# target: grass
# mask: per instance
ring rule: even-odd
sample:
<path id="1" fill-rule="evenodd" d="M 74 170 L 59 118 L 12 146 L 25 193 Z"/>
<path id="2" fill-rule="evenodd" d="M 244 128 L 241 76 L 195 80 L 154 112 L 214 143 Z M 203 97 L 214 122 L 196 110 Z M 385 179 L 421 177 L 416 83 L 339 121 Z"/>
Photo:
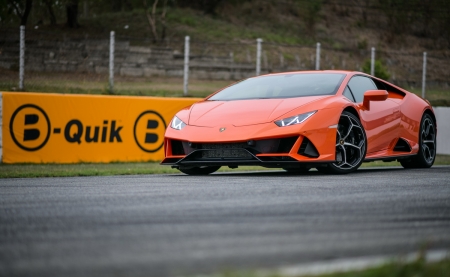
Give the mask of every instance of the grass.
<path id="1" fill-rule="evenodd" d="M 301 277 L 313 277 L 311 276 L 320 277 L 450 277 L 450 257 L 438 262 L 428 262 L 422 257 L 420 257 L 415 260 L 410 262 L 399 261 L 395 261 L 382 265 L 361 270 L 348 271 L 344 272 L 336 272 L 327 274 L 313 275 L 301 275 Z M 277 273 L 269 274 L 261 274 L 256 272 L 236 271 L 227 271 L 213 276 L 218 277 L 258 277 L 262 276 L 269 277 L 285 277 L 285 276 Z"/>
<path id="2" fill-rule="evenodd" d="M 91 163 L 69 164 L 0 164 L 0 178 L 23 178 L 46 177 L 63 177 L 86 176 L 100 176 L 123 175 L 156 174 L 169 174 L 180 173 L 179 171 L 168 166 L 163 166 L 156 162 L 135 162 L 131 163 Z M 237 170 L 242 171 L 269 170 L 264 168 L 255 166 L 248 166 L 246 167 L 241 167 Z M 223 166 L 219 171 L 224 172 L 233 170 Z"/>
<path id="3" fill-rule="evenodd" d="M 291 16 L 285 17 L 281 21 L 275 13 L 269 21 L 266 15 L 255 13 L 252 5 L 248 5 L 241 10 L 228 11 L 228 14 L 218 15 L 206 15 L 205 13 L 187 8 L 172 8 L 167 11 L 166 21 L 169 39 L 181 39 L 188 34 L 193 40 L 204 41 L 229 42 L 241 40 L 241 38 L 252 39 L 263 37 L 268 41 L 282 43 L 291 43 L 295 44 L 306 43 L 312 44 L 314 42 L 311 37 L 307 36 L 302 22 Z M 119 14 L 113 13 L 102 13 L 93 18 L 80 18 L 80 24 L 83 26 L 89 26 L 89 32 L 99 35 L 107 34 L 111 30 L 115 30 L 117 36 L 122 36 L 151 39 L 152 37 L 150 29 L 146 19 L 144 10 L 138 10 L 121 12 Z M 157 26 L 158 35 L 161 31 L 159 26 Z M 42 29 L 49 28 L 46 26 L 41 26 Z M 123 27 L 128 24 L 128 29 Z"/>
<path id="4" fill-rule="evenodd" d="M 434 107 L 441 106 L 449 107 L 450 105 L 450 88 L 445 89 L 443 88 L 438 89 L 432 88 L 434 89 L 427 89 L 425 92 L 425 98 L 430 101 L 430 102 Z M 412 92 L 419 96 L 422 96 L 422 90 L 417 88 L 413 88 L 408 90 Z"/>
<path id="5" fill-rule="evenodd" d="M 218 43 L 253 42 L 257 38 L 263 38 L 267 42 L 287 44 L 302 44 L 313 45 L 316 40 L 305 29 L 302 19 L 290 14 L 277 15 L 280 9 L 275 1 L 262 1 L 269 5 L 261 12 L 256 11 L 250 2 L 243 5 L 246 7 L 228 10 L 215 15 L 208 15 L 203 12 L 186 8 L 169 8 L 166 15 L 166 42 L 160 45 L 172 44 L 172 46 L 183 43 L 185 35 L 191 36 L 192 43 L 208 41 Z M 71 29 L 66 27 L 64 23 L 65 18 L 60 18 L 56 26 L 49 25 L 47 21 L 36 29 L 27 30 L 27 37 L 35 36 L 36 39 L 53 39 L 57 37 L 74 38 L 108 38 L 110 31 L 114 30 L 117 38 L 130 38 L 132 45 L 148 45 L 153 43 L 153 36 L 145 14 L 144 9 L 138 8 L 132 11 L 108 12 L 103 11 L 92 16 L 86 17 L 80 16 L 78 20 L 80 24 L 80 28 Z M 10 30 L 17 27 L 19 22 L 11 22 L 3 25 L 1 29 Z M 162 33 L 162 26 L 158 21 L 156 27 L 159 38 Z"/>
<path id="6" fill-rule="evenodd" d="M 67 94 L 85 94 L 110 95 L 108 87 L 108 76 L 104 75 L 92 74 L 48 73 L 31 73 L 27 75 L 25 90 L 31 92 L 49 92 Z M 183 97 L 183 78 L 165 78 L 161 77 L 139 78 L 130 78 L 117 76 L 115 79 L 114 95 L 154 96 L 173 97 Z M 189 96 L 196 97 L 204 97 L 234 82 L 235 81 L 211 80 L 189 80 Z M 0 69 L 0 91 L 15 91 L 18 83 L 10 81 L 16 79 L 16 72 Z"/>
<path id="7" fill-rule="evenodd" d="M 0 178 L 24 178 L 47 177 L 63 177 L 86 176 L 100 176 L 123 175 L 154 174 L 169 174 L 180 173 L 179 171 L 168 166 L 163 166 L 156 162 L 118 163 L 91 163 L 69 164 L 0 164 Z M 223 172 L 238 171 L 281 170 L 279 169 L 269 169 L 257 166 L 244 166 L 237 169 L 231 169 L 227 167 L 222 167 L 219 171 Z M 400 166 L 399 162 L 387 162 L 375 161 L 377 162 L 363 163 L 362 167 Z M 435 165 L 450 165 L 450 155 L 437 155 Z"/>
<path id="8" fill-rule="evenodd" d="M 364 163 L 363 162 L 362 167 L 373 167 L 392 166 L 401 166 L 400 163 L 395 161 L 393 162 L 373 161 L 375 162 Z M 437 155 L 436 158 L 434 165 L 450 165 L 450 155 Z"/>

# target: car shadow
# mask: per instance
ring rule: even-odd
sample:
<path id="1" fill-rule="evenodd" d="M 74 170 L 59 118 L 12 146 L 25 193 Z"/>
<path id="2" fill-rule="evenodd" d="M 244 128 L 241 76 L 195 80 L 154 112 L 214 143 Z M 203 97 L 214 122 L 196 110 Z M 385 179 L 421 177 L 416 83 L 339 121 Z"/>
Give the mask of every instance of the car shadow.
<path id="1" fill-rule="evenodd" d="M 322 173 L 314 169 L 311 170 L 305 173 L 298 173 L 288 172 L 282 169 L 278 170 L 256 171 L 240 171 L 237 168 L 235 172 L 218 172 L 208 175 L 202 177 L 212 177 L 235 176 L 252 176 L 257 177 L 274 176 L 281 177 L 304 176 L 304 177 L 311 176 L 348 176 L 349 174 L 337 175 Z M 405 169 L 401 167 L 368 167 L 366 168 L 361 168 L 354 172 L 349 175 L 369 173 L 382 172 L 391 172 L 409 170 L 414 170 L 412 169 Z M 198 177 L 200 175 L 187 175 L 180 173 L 175 176 L 184 176 L 189 177 L 194 176 Z"/>

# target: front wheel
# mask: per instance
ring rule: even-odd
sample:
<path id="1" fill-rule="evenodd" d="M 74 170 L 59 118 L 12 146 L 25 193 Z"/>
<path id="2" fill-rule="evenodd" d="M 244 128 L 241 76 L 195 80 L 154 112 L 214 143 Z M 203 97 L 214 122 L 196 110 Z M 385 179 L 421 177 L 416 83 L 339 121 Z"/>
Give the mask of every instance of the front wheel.
<path id="1" fill-rule="evenodd" d="M 436 155 L 436 129 L 435 124 L 432 118 L 429 114 L 424 114 L 422 118 L 420 127 L 419 136 L 419 150 L 417 155 L 410 159 L 400 160 L 401 165 L 405 168 L 430 168 L 434 163 Z"/>
<path id="2" fill-rule="evenodd" d="M 195 167 L 185 168 L 182 167 L 178 168 L 178 170 L 186 174 L 191 175 L 207 175 L 216 171 L 221 167 L 219 166 L 203 166 L 199 167 Z"/>
<path id="3" fill-rule="evenodd" d="M 344 111 L 340 117 L 337 129 L 336 140 L 336 162 L 328 164 L 324 167 L 319 167 L 316 169 L 320 172 L 335 174 L 346 174 L 357 170 L 360 166 L 365 158 L 367 141 L 364 129 L 359 119 L 351 113 Z"/>

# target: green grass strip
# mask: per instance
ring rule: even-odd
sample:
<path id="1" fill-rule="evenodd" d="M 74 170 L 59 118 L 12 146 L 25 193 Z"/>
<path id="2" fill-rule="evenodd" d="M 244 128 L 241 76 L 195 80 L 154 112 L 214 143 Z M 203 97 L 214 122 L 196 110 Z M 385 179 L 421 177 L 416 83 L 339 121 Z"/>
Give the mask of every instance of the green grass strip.
<path id="1" fill-rule="evenodd" d="M 450 257 L 438 262 L 428 262 L 422 257 L 420 257 L 415 260 L 410 262 L 405 262 L 401 260 L 397 260 L 386 264 L 361 270 L 355 270 L 342 272 L 338 272 L 316 275 L 300 275 L 296 277 L 375 277 L 450 277 Z M 262 274 L 256 271 L 240 271 L 229 270 L 216 274 L 209 276 L 211 277 L 288 277 L 278 273 L 266 273 Z"/>
<path id="2" fill-rule="evenodd" d="M 63 177 L 86 176 L 101 176 L 124 175 L 155 174 L 167 174 L 180 173 L 179 171 L 168 166 L 163 166 L 156 162 L 138 162 L 122 163 L 117 162 L 113 163 L 91 163 L 69 164 L 0 164 L 0 178 L 23 178 L 46 177 Z M 240 171 L 272 170 L 263 167 L 255 166 L 244 166 L 237 169 L 231 169 L 227 167 L 222 167 L 219 171 L 223 172 Z M 387 162 L 377 161 L 369 163 L 363 163 L 362 167 L 398 166 L 401 165 L 397 162 Z M 437 155 L 435 165 L 450 165 L 450 155 Z"/>

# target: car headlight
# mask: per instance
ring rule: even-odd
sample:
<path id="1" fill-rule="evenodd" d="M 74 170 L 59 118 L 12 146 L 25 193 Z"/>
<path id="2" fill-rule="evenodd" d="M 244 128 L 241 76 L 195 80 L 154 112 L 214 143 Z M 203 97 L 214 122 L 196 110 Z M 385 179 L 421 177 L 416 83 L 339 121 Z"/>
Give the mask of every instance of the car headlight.
<path id="1" fill-rule="evenodd" d="M 298 124 L 302 123 L 303 122 L 317 112 L 318 111 L 313 111 L 311 112 L 310 112 L 302 114 L 287 118 L 279 120 L 274 122 L 277 126 L 282 127 Z"/>
<path id="2" fill-rule="evenodd" d="M 173 120 L 172 121 L 170 126 L 174 129 L 179 130 L 183 129 L 186 125 L 183 121 L 178 118 L 179 117 L 174 116 Z"/>

